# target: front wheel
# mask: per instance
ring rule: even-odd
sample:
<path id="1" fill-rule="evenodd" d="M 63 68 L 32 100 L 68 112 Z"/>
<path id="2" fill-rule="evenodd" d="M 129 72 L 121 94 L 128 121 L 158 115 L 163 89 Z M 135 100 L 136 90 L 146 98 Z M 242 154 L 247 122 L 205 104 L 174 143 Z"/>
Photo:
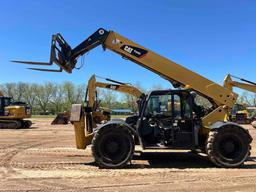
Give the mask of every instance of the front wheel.
<path id="1" fill-rule="evenodd" d="M 120 168 L 124 167 L 127 163 L 129 161 L 130 161 L 134 153 L 134 141 L 133 137 L 131 133 L 127 128 L 121 126 L 111 125 L 113 126 L 103 127 L 101 128 L 96 132 L 92 142 L 92 152 L 96 162 L 100 167 L 105 168 Z"/>
<path id="2" fill-rule="evenodd" d="M 220 167 L 227 167 L 225 168 L 237 167 L 243 164 L 244 162 L 250 154 L 250 152 L 251 146 L 250 148 L 251 139 L 249 135 L 246 131 L 241 128 L 233 126 L 228 126 L 230 127 L 225 127 L 218 129 L 210 131 L 207 141 L 206 148 L 207 155 L 214 164 Z"/>

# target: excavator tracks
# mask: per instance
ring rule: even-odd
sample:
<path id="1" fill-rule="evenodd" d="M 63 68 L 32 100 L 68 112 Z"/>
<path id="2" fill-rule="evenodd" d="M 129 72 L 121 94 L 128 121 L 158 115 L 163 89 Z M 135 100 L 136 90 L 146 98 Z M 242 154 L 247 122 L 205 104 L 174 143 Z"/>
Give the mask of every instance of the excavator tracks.
<path id="1" fill-rule="evenodd" d="M 30 120 L 0 120 L 0 129 L 14 129 L 29 128 L 31 127 L 32 123 Z"/>
<path id="2" fill-rule="evenodd" d="M 21 128 L 22 124 L 21 121 L 7 120 L 0 120 L 0 129 L 17 129 Z"/>

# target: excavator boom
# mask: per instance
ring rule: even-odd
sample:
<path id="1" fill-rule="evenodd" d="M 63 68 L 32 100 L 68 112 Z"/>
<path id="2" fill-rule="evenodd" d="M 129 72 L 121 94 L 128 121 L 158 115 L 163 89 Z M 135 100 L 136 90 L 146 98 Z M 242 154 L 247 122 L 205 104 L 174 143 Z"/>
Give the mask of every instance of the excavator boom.
<path id="1" fill-rule="evenodd" d="M 88 92 L 88 106 L 93 108 L 96 95 L 96 89 L 97 87 L 106 89 L 113 90 L 118 92 L 127 94 L 132 95 L 138 98 L 143 95 L 143 92 L 142 92 L 137 88 L 131 85 L 114 80 L 106 78 L 105 79 L 105 80 L 113 82 L 117 82 L 115 84 L 111 83 L 102 82 L 96 81 L 96 76 L 94 75 L 92 75 L 88 82 L 87 88 Z"/>
<path id="2" fill-rule="evenodd" d="M 244 90 L 249 91 L 253 93 L 256 93 L 256 83 L 253 82 L 242 78 L 240 78 L 229 74 L 225 77 L 223 86 L 231 90 L 233 90 L 234 87 L 239 88 Z M 244 123 L 246 124 L 251 123 L 252 119 L 253 120 L 252 116 L 251 118 L 248 110 L 247 110 L 245 105 L 243 104 L 235 104 L 232 111 L 232 115 L 230 116 L 230 120 L 234 122 Z M 237 79 L 238 81 L 233 80 L 233 79 Z"/>
<path id="3" fill-rule="evenodd" d="M 90 121 L 92 126 L 96 128 L 96 124 L 99 124 L 105 121 L 109 121 L 110 119 L 110 114 L 111 110 L 107 108 L 103 108 L 99 107 L 97 97 L 97 88 L 102 88 L 117 91 L 123 93 L 132 95 L 138 98 L 144 96 L 144 95 L 138 88 L 134 87 L 131 85 L 114 80 L 106 78 L 104 78 L 106 81 L 115 82 L 115 84 L 111 83 L 104 82 L 100 82 L 96 81 L 96 75 L 92 75 L 88 82 L 86 94 L 86 107 L 92 112 Z"/>
<path id="4" fill-rule="evenodd" d="M 235 87 L 245 90 L 255 93 L 256 93 L 256 83 L 250 81 L 245 79 L 233 76 L 229 74 L 225 77 L 224 82 L 224 87 L 225 87 L 231 90 L 232 90 L 234 86 Z M 238 79 L 243 82 L 235 81 L 234 81 L 231 77 Z M 243 83 L 244 82 L 246 83 Z"/>
<path id="5" fill-rule="evenodd" d="M 123 85 L 114 84 L 101 82 L 96 82 L 96 86 L 98 87 L 107 89 L 117 91 L 123 93 L 129 94 L 134 96 L 136 97 L 140 97 L 143 93 L 138 89 L 137 88 L 130 85 L 123 84 Z"/>

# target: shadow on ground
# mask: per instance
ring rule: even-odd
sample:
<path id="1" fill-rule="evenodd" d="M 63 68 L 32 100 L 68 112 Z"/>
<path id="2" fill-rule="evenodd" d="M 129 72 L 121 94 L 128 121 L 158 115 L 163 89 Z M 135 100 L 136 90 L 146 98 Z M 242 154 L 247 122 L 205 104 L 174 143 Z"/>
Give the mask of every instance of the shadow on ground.
<path id="1" fill-rule="evenodd" d="M 147 160 L 149 164 L 141 163 L 140 165 L 139 161 L 135 161 L 135 163 L 133 163 L 127 166 L 127 168 L 133 169 L 140 168 L 174 168 L 178 169 L 197 168 L 216 168 L 216 166 L 210 161 L 206 155 L 197 154 L 189 152 L 187 153 L 168 153 L 164 152 L 152 153 L 146 152 L 148 153 L 143 153 L 139 155 L 134 155 L 133 160 Z M 249 157 L 246 163 L 239 168 L 241 169 L 256 169 L 256 157 Z M 95 165 L 93 162 L 91 165 Z"/>
<path id="2" fill-rule="evenodd" d="M 141 154 L 136 154 L 134 155 L 132 163 L 128 164 L 125 168 L 126 169 L 139 169 L 144 168 L 148 169 L 157 168 L 165 168 L 184 169 L 188 169 L 195 168 L 199 169 L 208 168 L 216 168 L 216 166 L 210 161 L 206 155 L 200 154 L 191 153 L 191 152 L 184 153 L 178 152 L 180 153 L 174 152 L 170 153 L 164 152 L 151 153 L 149 152 L 145 152 Z M 256 157 L 249 157 L 246 163 L 239 168 L 241 169 L 256 169 Z M 91 159 L 87 162 L 75 162 L 77 163 L 72 162 L 72 164 L 88 166 L 98 167 L 97 163 L 96 163 L 90 158 Z M 67 157 L 78 157 L 80 158 L 85 156 L 83 154 L 79 155 L 68 155 Z M 88 157 L 92 156 L 88 155 Z"/>
<path id="3" fill-rule="evenodd" d="M 139 155 L 135 155 L 133 159 L 138 160 L 148 160 L 149 165 L 142 165 L 145 168 L 176 168 L 180 169 L 193 168 L 210 168 L 215 166 L 208 160 L 207 156 L 203 156 L 201 155 L 188 152 L 184 153 L 174 153 L 176 152 L 169 153 L 165 152 L 161 152 L 153 153 L 147 152 Z M 130 166 L 132 168 L 140 167 L 142 166 L 138 164 L 135 164 Z"/>
<path id="4" fill-rule="evenodd" d="M 140 155 L 136 156 L 134 156 L 134 159 L 137 159 L 148 160 L 149 165 L 143 165 L 137 164 L 131 165 L 128 167 L 133 168 L 138 168 L 142 167 L 147 168 L 176 168 L 180 169 L 193 168 L 216 168 L 216 166 L 210 161 L 206 155 L 197 154 L 189 152 L 185 153 L 169 153 L 163 152 L 159 153 L 144 153 Z M 249 157 L 246 163 L 239 168 L 243 169 L 256 169 L 256 157 Z"/>

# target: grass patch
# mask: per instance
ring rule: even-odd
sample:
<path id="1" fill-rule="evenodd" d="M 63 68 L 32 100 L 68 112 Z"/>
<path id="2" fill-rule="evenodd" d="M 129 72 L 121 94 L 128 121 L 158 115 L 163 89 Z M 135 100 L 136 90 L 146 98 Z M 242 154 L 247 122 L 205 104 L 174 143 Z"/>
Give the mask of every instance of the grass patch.
<path id="1" fill-rule="evenodd" d="M 57 116 L 55 115 L 32 115 L 31 119 L 32 118 L 54 118 Z"/>

